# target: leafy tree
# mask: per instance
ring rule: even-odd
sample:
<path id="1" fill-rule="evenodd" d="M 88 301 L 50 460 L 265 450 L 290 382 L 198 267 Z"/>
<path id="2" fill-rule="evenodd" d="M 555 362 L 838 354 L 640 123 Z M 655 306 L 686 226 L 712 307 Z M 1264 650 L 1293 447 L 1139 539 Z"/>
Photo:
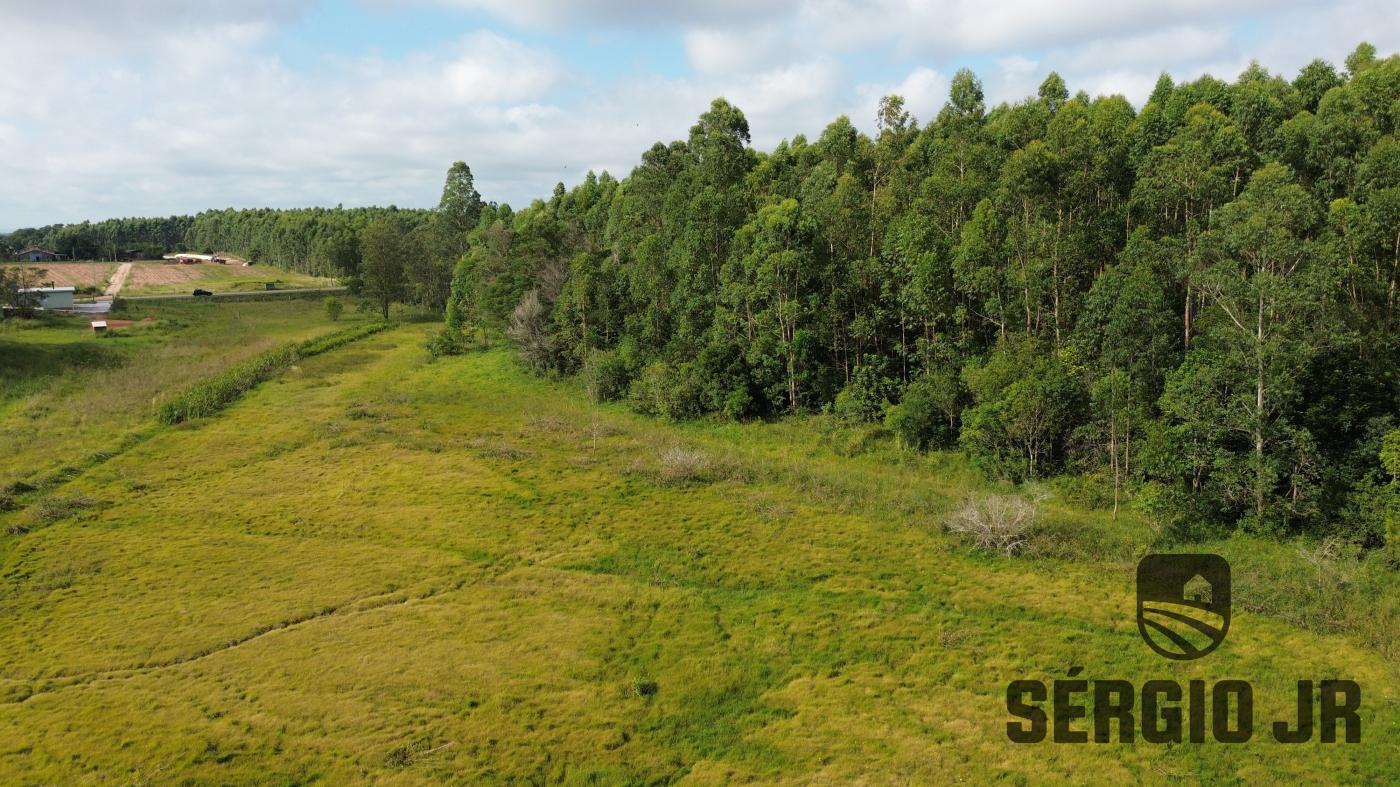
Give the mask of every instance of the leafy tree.
<path id="1" fill-rule="evenodd" d="M 1303 102 L 1303 109 L 1311 112 L 1315 112 L 1324 95 L 1333 88 L 1342 84 L 1343 80 L 1330 63 L 1320 59 L 1315 59 L 1303 67 L 1293 83 L 1293 87 L 1299 94 Z"/>
<path id="2" fill-rule="evenodd" d="M 991 471 L 1016 479 L 1037 478 L 1054 472 L 1066 457 L 1070 436 L 1083 420 L 1084 390 L 1071 365 L 1057 353 L 1037 340 L 1026 338 L 1011 338 L 999 344 L 986 361 L 969 363 L 962 375 L 975 403 L 962 414 L 961 444 L 978 462 Z"/>
<path id="3" fill-rule="evenodd" d="M 1319 221 L 1315 206 L 1284 165 L 1270 164 L 1255 173 L 1240 198 L 1221 209 L 1217 224 L 1203 239 L 1204 272 L 1198 278 L 1210 304 L 1200 337 L 1203 347 L 1192 349 L 1169 383 L 1162 410 L 1179 424 L 1196 424 L 1195 432 L 1211 436 L 1211 472 L 1219 476 L 1219 491 L 1228 507 L 1243 507 L 1258 526 L 1272 527 L 1282 513 L 1307 514 L 1311 489 L 1313 437 L 1293 424 L 1301 393 L 1297 384 L 1308 358 L 1326 345 L 1316 294 L 1327 291 L 1326 272 L 1309 268 L 1309 236 Z"/>
<path id="4" fill-rule="evenodd" d="M 956 369 L 942 367 L 927 372 L 909 385 L 904 391 L 902 400 L 887 413 L 886 424 L 906 447 L 921 451 L 930 448 L 948 448 L 956 443 L 961 412 L 966 404 L 966 393 Z"/>
<path id="5" fill-rule="evenodd" d="M 386 220 L 380 219 L 371 222 L 363 231 L 360 242 L 362 259 L 361 270 L 362 293 L 369 301 L 377 306 L 383 318 L 388 319 L 390 304 L 403 301 L 407 291 L 404 267 L 405 243 L 403 233 L 398 227 Z"/>

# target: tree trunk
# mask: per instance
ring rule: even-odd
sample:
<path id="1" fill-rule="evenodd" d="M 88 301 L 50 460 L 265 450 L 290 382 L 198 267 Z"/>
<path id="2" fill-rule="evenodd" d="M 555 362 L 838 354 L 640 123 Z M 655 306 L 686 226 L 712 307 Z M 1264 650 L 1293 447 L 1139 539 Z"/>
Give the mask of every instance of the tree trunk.
<path id="1" fill-rule="evenodd" d="M 1264 431 L 1265 386 L 1263 353 L 1264 331 L 1264 298 L 1261 292 L 1257 302 L 1256 331 L 1256 405 L 1254 435 L 1254 447 L 1256 466 L 1255 503 L 1256 515 L 1262 518 L 1264 510 L 1264 485 L 1265 481 L 1264 450 L 1265 445 Z"/>

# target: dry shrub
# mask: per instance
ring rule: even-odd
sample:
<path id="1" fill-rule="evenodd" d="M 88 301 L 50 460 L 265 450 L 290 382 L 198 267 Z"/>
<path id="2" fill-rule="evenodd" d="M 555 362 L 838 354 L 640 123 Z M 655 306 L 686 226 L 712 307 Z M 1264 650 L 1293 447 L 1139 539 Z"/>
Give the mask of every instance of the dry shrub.
<path id="1" fill-rule="evenodd" d="M 34 508 L 29 508 L 29 525 L 51 525 L 55 522 L 68 518 L 87 508 L 97 506 L 98 501 L 78 493 L 77 496 L 69 497 L 54 496 L 43 499 L 34 504 Z"/>
<path id="2" fill-rule="evenodd" d="M 504 443 L 500 444 L 490 444 L 484 445 L 477 449 L 480 456 L 492 459 L 500 459 L 510 461 L 516 461 L 531 458 L 533 453 Z"/>
<path id="3" fill-rule="evenodd" d="M 792 509 L 766 495 L 760 494 L 751 498 L 750 506 L 754 512 L 769 520 L 785 518 L 793 513 Z"/>
<path id="4" fill-rule="evenodd" d="M 567 433 L 572 434 L 575 430 L 573 425 L 564 419 L 553 415 L 547 415 L 532 419 L 526 426 L 527 430 L 538 433 L 552 434 Z"/>
<path id="5" fill-rule="evenodd" d="M 1024 548 L 1041 523 L 1042 515 L 1040 508 L 1043 496 L 1030 497 L 1014 494 L 985 494 L 972 497 L 945 522 L 947 531 L 969 538 L 976 547 L 1011 556 Z"/>
<path id="6" fill-rule="evenodd" d="M 937 638 L 939 645 L 946 649 L 956 649 L 968 641 L 972 635 L 972 631 L 965 628 L 945 628 L 940 631 Z"/>
<path id="7" fill-rule="evenodd" d="M 661 453 L 659 457 L 658 474 L 661 480 L 668 483 L 679 483 L 710 480 L 715 468 L 715 462 L 705 453 L 681 446 L 672 446 Z"/>

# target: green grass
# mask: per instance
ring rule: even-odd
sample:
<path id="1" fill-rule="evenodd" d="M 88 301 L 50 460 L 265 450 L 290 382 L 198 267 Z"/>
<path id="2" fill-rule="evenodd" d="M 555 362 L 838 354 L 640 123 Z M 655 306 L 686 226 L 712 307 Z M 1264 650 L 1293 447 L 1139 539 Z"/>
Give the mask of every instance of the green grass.
<path id="1" fill-rule="evenodd" d="M 1142 645 L 1133 621 L 1132 558 L 1151 539 L 1141 524 L 1054 498 L 1050 518 L 1094 534 L 1108 560 L 1004 558 L 975 553 L 940 532 L 939 518 L 983 482 L 954 457 L 912 458 L 881 447 L 853 453 L 848 438 L 805 418 L 770 424 L 665 424 L 590 403 L 573 387 L 531 379 L 501 350 L 431 361 L 423 347 L 433 325 L 397 328 L 298 362 L 213 417 L 164 428 L 22 501 L 0 524 L 28 522 L 25 532 L 0 538 L 0 772 L 7 782 L 237 783 L 824 783 L 1075 782 L 1120 783 L 1395 782 L 1400 701 L 1395 662 L 1352 638 L 1249 612 L 1241 594 L 1227 644 L 1201 662 L 1168 663 Z M 1077 665 L 1093 678 L 1247 679 L 1255 684 L 1256 740 L 1248 745 L 1009 745 L 1005 737 L 1004 687 L 1013 678 L 1055 679 Z M 1354 677 L 1365 689 L 1363 744 L 1284 746 L 1270 742 L 1265 721 L 1286 716 L 1294 677 Z M 325 332 L 326 323 L 283 304 L 252 304 L 259 349 Z M 164 311 L 191 342 L 238 332 L 228 314 Z M 170 335 L 133 338 L 128 364 L 148 360 L 176 391 Z M 32 396 L 49 390 L 54 408 L 67 409 L 99 366 L 68 381 L 22 377 Z M 20 343 L 62 345 L 45 326 Z M 23 410 L 11 405 L 0 424 L 13 430 Z"/>
<path id="2" fill-rule="evenodd" d="M 262 353 L 239 363 L 177 395 L 161 405 L 156 414 L 160 422 L 169 425 L 178 424 L 194 418 L 208 417 L 225 408 L 255 386 L 284 371 L 300 360 L 318 355 L 386 329 L 388 323 L 370 323 L 347 328 L 301 342 L 292 342 Z"/>
<path id="3" fill-rule="evenodd" d="M 249 292 L 264 291 L 269 283 L 278 289 L 321 288 L 335 286 L 336 279 L 311 276 L 266 265 L 244 267 L 239 264 L 222 265 L 210 263 L 187 265 L 158 262 L 135 263 L 121 294 L 127 297 L 179 294 L 188 296 L 195 287 L 215 292 Z M 161 281 L 166 277 L 179 277 L 179 281 Z M 144 274 L 148 271 L 155 275 L 149 278 Z"/>
<path id="4" fill-rule="evenodd" d="M 104 336 L 93 335 L 84 316 L 0 321 L 0 472 L 0 491 L 17 482 L 39 485 L 56 474 L 88 465 L 98 455 L 115 451 L 147 433 L 158 405 L 178 392 L 209 379 L 227 367 L 287 342 L 305 340 L 337 328 L 367 323 L 369 318 L 350 309 L 338 324 L 328 321 L 317 303 L 307 301 L 212 303 L 188 301 L 130 302 L 111 317 L 131 320 L 135 323 Z"/>

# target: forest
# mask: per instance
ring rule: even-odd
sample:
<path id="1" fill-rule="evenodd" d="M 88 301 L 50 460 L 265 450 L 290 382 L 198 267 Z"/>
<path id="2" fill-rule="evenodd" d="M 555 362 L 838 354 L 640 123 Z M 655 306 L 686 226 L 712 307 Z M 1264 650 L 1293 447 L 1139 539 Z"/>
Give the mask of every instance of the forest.
<path id="1" fill-rule="evenodd" d="M 590 394 L 666 418 L 770 418 L 809 412 L 885 432 L 911 450 L 961 450 L 990 475 L 1017 481 L 1071 475 L 1098 486 L 1115 507 L 1131 504 L 1180 540 L 1227 532 L 1326 535 L 1371 549 L 1400 539 L 1396 478 L 1400 473 L 1397 282 L 1400 271 L 1400 60 L 1362 43 L 1339 68 L 1316 59 L 1290 80 L 1253 63 L 1232 84 L 1208 76 L 1180 84 L 1164 73 L 1140 111 L 1122 97 L 1073 94 L 1053 72 L 1032 98 L 988 108 L 977 76 L 960 70 L 937 117 L 921 124 L 895 95 L 881 101 L 873 138 L 839 117 L 813 141 L 799 134 L 767 153 L 754 150 L 742 110 L 718 98 L 681 140 L 652 146 L 625 180 L 593 175 L 522 210 L 486 203 L 455 269 L 439 352 L 463 350 L 466 336 L 507 332 L 534 371 L 581 376 Z M 450 179 L 443 204 L 466 205 Z"/>
<path id="2" fill-rule="evenodd" d="M 896 95 L 881 100 L 873 137 L 840 116 L 814 140 L 797 135 L 768 152 L 754 150 L 743 111 L 717 98 L 682 140 L 652 146 L 626 179 L 594 174 L 520 210 L 481 199 L 465 162 L 452 164 L 438 209 L 359 208 L 207 211 L 192 217 L 117 220 L 18 231 L 0 239 L 0 247 L 39 243 L 74 257 L 96 257 L 134 246 L 226 251 L 310 274 L 340 276 L 387 317 L 397 301 L 446 312 L 446 326 L 430 344 L 436 354 L 464 352 L 474 340 L 508 334 L 534 372 L 580 376 L 591 396 L 666 418 L 774 418 L 810 412 L 888 436 L 912 451 L 960 450 L 989 475 L 1017 482 L 1057 476 L 1081 479 L 1114 506 L 1132 505 L 1177 539 L 1229 532 L 1334 536 L 1367 549 L 1400 542 L 1400 355 L 1397 281 L 1400 277 L 1400 58 L 1362 43 L 1339 68 L 1315 59 L 1290 80 L 1253 63 L 1231 83 L 1208 76 L 1180 84 L 1164 73 L 1140 110 L 1120 96 L 1075 95 L 1053 71 L 1032 98 L 988 108 L 976 75 L 959 70 L 941 112 L 922 124 Z"/>

